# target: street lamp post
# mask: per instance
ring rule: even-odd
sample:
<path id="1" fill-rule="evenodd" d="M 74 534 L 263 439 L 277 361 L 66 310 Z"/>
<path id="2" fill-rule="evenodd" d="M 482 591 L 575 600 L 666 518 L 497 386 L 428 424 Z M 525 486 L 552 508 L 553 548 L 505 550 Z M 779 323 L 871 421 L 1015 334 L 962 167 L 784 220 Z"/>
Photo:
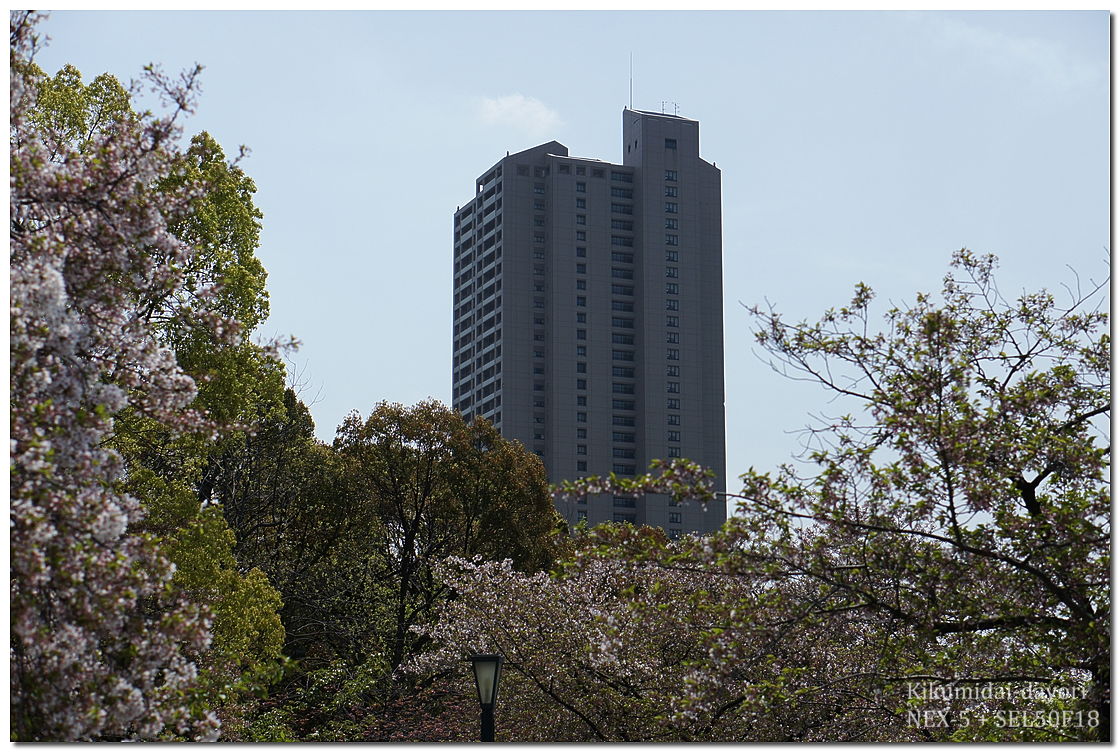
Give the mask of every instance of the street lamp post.
<path id="1" fill-rule="evenodd" d="M 503 656 L 496 654 L 477 654 L 470 657 L 481 709 L 481 724 L 480 741 L 485 742 L 493 742 L 495 738 L 494 713 L 503 660 Z"/>

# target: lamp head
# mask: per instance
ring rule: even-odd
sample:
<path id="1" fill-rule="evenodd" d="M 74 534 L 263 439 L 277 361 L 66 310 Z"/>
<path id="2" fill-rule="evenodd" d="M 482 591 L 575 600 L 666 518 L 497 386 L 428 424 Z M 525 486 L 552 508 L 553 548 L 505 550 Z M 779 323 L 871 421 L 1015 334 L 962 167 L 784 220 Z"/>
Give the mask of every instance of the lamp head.
<path id="1" fill-rule="evenodd" d="M 503 656 L 499 654 L 477 654 L 470 657 L 480 704 L 484 708 L 493 707 L 496 701 L 498 688 L 503 660 Z"/>

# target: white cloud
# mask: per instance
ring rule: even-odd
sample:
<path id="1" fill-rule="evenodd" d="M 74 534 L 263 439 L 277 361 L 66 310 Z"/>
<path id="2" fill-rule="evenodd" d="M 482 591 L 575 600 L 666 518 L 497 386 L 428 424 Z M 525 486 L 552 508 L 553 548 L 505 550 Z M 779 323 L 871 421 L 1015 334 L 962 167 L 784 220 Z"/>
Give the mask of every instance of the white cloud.
<path id="1" fill-rule="evenodd" d="M 1014 35 L 966 23 L 957 19 L 928 15 L 928 19 L 934 22 L 938 35 L 943 42 L 960 51 L 969 52 L 980 57 L 993 66 L 1009 72 L 1018 72 L 1044 84 L 1063 89 L 1075 89 L 1093 85 L 1098 79 L 1099 71 L 1083 59 L 1078 58 L 1062 45 L 1046 40 Z"/>
<path id="2" fill-rule="evenodd" d="M 519 94 L 512 94 L 494 98 L 484 98 L 479 101 L 478 114 L 483 123 L 490 125 L 513 127 L 534 136 L 553 135 L 562 123 L 559 114 L 537 99 Z"/>

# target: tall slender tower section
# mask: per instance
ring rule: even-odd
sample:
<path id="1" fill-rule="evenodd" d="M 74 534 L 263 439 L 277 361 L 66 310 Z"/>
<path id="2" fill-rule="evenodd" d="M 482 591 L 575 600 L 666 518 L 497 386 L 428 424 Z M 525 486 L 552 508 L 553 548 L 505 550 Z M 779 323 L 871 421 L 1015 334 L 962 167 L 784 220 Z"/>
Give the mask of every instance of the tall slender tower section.
<path id="1" fill-rule="evenodd" d="M 623 112 L 623 162 L 619 164 L 569 156 L 567 148 L 554 141 L 505 157 L 476 181 L 475 197 L 454 214 L 453 405 L 465 415 L 489 418 L 507 438 L 519 440 L 543 460 L 551 482 L 613 472 L 624 477 L 642 473 L 655 458 L 687 457 L 716 471 L 718 490 L 725 489 L 721 194 L 719 170 L 699 156 L 699 124 L 696 120 L 626 108 Z M 572 522 L 624 521 L 661 526 L 673 535 L 714 530 L 725 520 L 725 504 L 675 504 L 667 496 L 599 496 L 558 502 L 560 511 Z"/>

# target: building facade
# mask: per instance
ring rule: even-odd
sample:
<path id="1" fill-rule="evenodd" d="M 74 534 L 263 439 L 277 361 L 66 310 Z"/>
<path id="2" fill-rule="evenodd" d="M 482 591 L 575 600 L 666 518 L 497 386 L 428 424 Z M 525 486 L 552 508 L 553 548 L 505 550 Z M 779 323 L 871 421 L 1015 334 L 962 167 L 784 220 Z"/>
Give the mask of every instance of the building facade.
<path id="1" fill-rule="evenodd" d="M 718 491 L 725 488 L 721 190 L 719 169 L 699 157 L 699 122 L 678 116 L 624 109 L 622 164 L 569 156 L 566 146 L 554 141 L 505 157 L 478 179 L 474 198 L 454 215 L 453 406 L 465 415 L 489 418 L 506 438 L 518 440 L 543 459 L 551 483 L 593 475 L 641 475 L 654 458 L 687 457 L 715 471 Z M 726 519 L 725 503 L 676 505 L 666 496 L 631 497 L 600 495 L 582 499 L 558 499 L 558 509 L 572 522 L 624 521 L 661 526 L 672 535 L 715 530 Z"/>

